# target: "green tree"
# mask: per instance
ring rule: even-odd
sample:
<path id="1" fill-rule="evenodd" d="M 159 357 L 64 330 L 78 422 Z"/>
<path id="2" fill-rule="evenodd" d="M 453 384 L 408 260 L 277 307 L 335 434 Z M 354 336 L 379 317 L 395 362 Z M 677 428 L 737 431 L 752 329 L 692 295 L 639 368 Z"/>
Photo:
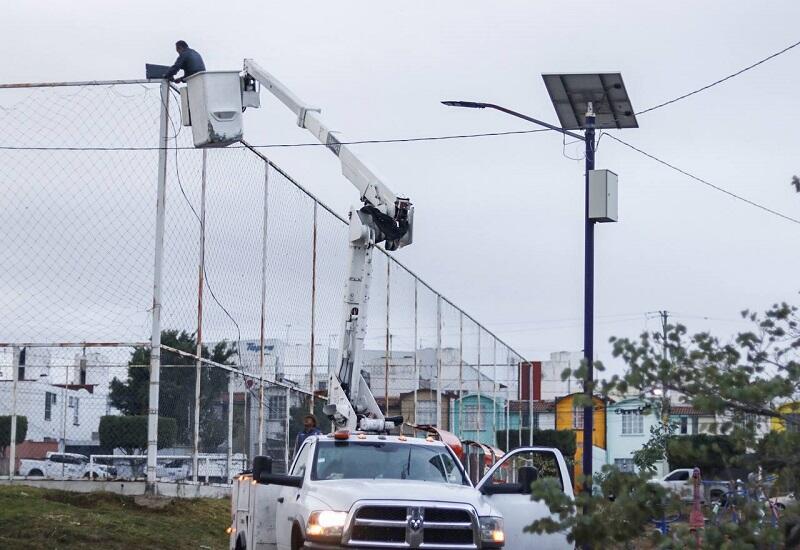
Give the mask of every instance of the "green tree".
<path id="1" fill-rule="evenodd" d="M 140 454 L 147 450 L 147 434 L 148 416 L 103 416 L 100 420 L 98 431 L 101 446 L 112 452 L 116 449 L 121 449 L 127 454 Z M 177 432 L 177 424 L 175 418 L 159 417 L 157 442 L 158 448 L 170 447 L 174 445 Z"/>
<path id="2" fill-rule="evenodd" d="M 776 487 L 798 491 L 796 471 L 800 464 L 800 454 L 792 436 L 770 436 L 759 443 L 757 419 L 777 419 L 786 423 L 789 431 L 797 431 L 797 418 L 780 410 L 782 404 L 797 401 L 800 394 L 800 318 L 796 307 L 780 302 L 761 314 L 744 311 L 742 316 L 752 324 L 752 329 L 723 340 L 707 332 L 689 335 L 685 325 L 666 326 L 662 333 L 643 333 L 638 339 L 612 338 L 614 354 L 625 362 L 628 371 L 600 382 L 595 389 L 603 395 L 636 394 L 642 397 L 672 392 L 697 409 L 715 414 L 718 421 L 713 430 L 728 442 L 715 438 L 695 442 L 689 461 L 728 460 L 726 466 L 746 466 L 778 475 Z M 623 474 L 607 467 L 596 485 L 601 490 L 596 494 L 579 494 L 571 505 L 544 481 L 535 482 L 535 498 L 543 500 L 558 515 L 556 520 L 539 520 L 530 525 L 533 532 L 567 530 L 578 545 L 605 548 L 624 547 L 651 530 L 649 521 L 668 505 L 664 495 L 646 481 L 647 474 Z M 797 519 L 791 512 L 783 517 L 779 528 L 765 528 L 764 503 L 753 500 L 738 507 L 739 522 L 706 523 L 702 533 L 703 548 L 767 548 L 790 543 L 791 522 Z M 653 446 L 667 450 L 672 461 L 681 450 L 671 442 L 678 439 L 659 432 Z M 677 527 L 672 534 L 674 547 L 694 546 L 694 538 L 685 527 Z M 640 468 L 660 453 L 651 452 L 643 454 Z M 749 488 L 768 490 L 758 479 L 753 479 Z"/>
<path id="3" fill-rule="evenodd" d="M 195 359 L 162 349 L 160 378 L 159 415 L 175 419 L 177 427 L 176 443 L 186 445 L 192 442 L 195 399 Z M 217 405 L 226 402 L 228 375 L 226 370 L 205 365 L 201 370 L 200 419 L 200 452 L 212 452 L 225 440 L 227 424 Z M 110 385 L 110 403 L 125 415 L 134 416 L 147 415 L 149 402 L 150 352 L 149 347 L 136 347 L 132 353 L 126 380 L 113 379 Z M 197 347 L 195 335 L 179 330 L 165 330 L 160 337 L 163 345 L 194 355 Z M 202 348 L 202 357 L 229 366 L 236 351 L 235 345 L 226 341 L 218 342 L 210 351 L 205 344 Z"/>
<path id="4" fill-rule="evenodd" d="M 8 415 L 9 416 L 0 416 L 0 456 L 5 456 L 6 448 L 10 446 L 11 442 L 11 432 L 12 416 Z M 15 443 L 18 444 L 22 443 L 26 439 L 28 424 L 27 417 L 23 416 L 17 415 L 17 421 Z"/>

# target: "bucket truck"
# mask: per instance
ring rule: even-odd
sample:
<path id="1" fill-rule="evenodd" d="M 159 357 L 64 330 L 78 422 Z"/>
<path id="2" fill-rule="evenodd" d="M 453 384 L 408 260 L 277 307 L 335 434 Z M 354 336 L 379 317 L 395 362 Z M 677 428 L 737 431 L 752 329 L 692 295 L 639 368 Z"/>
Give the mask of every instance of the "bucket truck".
<path id="1" fill-rule="evenodd" d="M 452 447 L 433 437 L 420 438 L 388 435 L 389 430 L 402 424 L 402 417 L 385 418 L 360 371 L 366 328 L 366 320 L 374 247 L 380 243 L 390 252 L 411 244 L 413 234 L 413 207 L 409 199 L 395 195 L 319 118 L 319 110 L 304 103 L 272 75 L 250 59 L 244 61 L 243 94 L 254 94 L 258 85 L 270 92 L 297 115 L 297 121 L 340 159 L 343 175 L 357 188 L 362 204 L 349 210 L 349 268 L 345 291 L 340 360 L 329 374 L 328 403 L 324 410 L 336 428 L 334 433 L 306 438 L 285 474 L 273 473 L 270 457 L 256 456 L 251 469 L 235 478 L 232 488 L 231 524 L 228 529 L 231 550 L 322 548 L 424 548 L 473 549 L 496 548 L 571 548 L 563 533 L 533 536 L 523 531 L 535 518 L 550 516 L 544 503 L 530 500 L 531 482 L 541 473 L 558 478 L 565 493 L 572 497 L 572 485 L 564 458 L 556 448 L 520 448 L 504 455 L 474 487 Z"/>

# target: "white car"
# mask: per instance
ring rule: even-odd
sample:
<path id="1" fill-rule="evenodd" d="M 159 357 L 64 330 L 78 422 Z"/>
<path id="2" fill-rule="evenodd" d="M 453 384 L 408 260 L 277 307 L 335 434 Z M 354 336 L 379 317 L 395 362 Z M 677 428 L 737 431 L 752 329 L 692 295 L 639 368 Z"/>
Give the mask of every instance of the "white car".
<path id="1" fill-rule="evenodd" d="M 115 477 L 117 473 L 114 467 L 95 463 L 91 464 L 87 456 L 75 453 L 66 453 L 48 452 L 45 459 L 21 459 L 19 469 L 19 475 L 26 477 L 43 477 L 51 479 L 109 479 Z"/>
<path id="2" fill-rule="evenodd" d="M 546 504 L 530 499 L 530 484 L 540 472 L 556 478 L 567 495 L 574 496 L 565 461 L 558 450 L 547 448 L 521 448 L 509 453 L 496 463 L 476 486 L 472 485 L 453 451 L 441 441 L 397 436 L 338 433 L 327 436 L 312 436 L 306 440 L 294 460 L 288 475 L 271 473 L 271 461 L 266 457 L 257 457 L 252 472 L 241 475 L 235 480 L 232 493 L 232 524 L 230 530 L 230 550 L 319 548 L 324 549 L 360 547 L 481 549 L 485 548 L 548 549 L 573 548 L 564 534 L 536 535 L 523 532 L 535 519 L 551 516 Z"/>

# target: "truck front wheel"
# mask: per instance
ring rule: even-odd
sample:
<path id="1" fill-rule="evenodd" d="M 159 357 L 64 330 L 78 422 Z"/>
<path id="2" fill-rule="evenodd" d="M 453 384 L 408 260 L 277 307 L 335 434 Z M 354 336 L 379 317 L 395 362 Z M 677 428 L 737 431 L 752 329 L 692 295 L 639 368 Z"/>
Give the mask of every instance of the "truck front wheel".
<path id="1" fill-rule="evenodd" d="M 291 545 L 291 550 L 301 550 L 304 546 L 304 540 L 299 524 L 295 523 L 292 530 Z"/>
<path id="2" fill-rule="evenodd" d="M 34 469 L 30 471 L 28 475 L 30 477 L 43 477 L 43 473 L 41 470 L 37 469 Z"/>

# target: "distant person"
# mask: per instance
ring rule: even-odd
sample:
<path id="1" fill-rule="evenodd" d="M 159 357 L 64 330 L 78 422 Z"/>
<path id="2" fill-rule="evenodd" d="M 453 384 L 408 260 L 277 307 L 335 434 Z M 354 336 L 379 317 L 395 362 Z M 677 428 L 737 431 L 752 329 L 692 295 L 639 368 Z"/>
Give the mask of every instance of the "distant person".
<path id="1" fill-rule="evenodd" d="M 190 48 L 184 40 L 180 40 L 175 43 L 176 50 L 179 55 L 175 63 L 166 73 L 164 78 L 176 82 L 182 82 L 188 77 L 192 75 L 206 70 L 203 59 L 198 52 Z M 175 80 L 174 76 L 181 70 L 183 70 L 183 74 L 181 78 Z"/>
<path id="2" fill-rule="evenodd" d="M 316 417 L 310 414 L 304 417 L 304 430 L 298 433 L 296 441 L 295 454 L 297 453 L 307 437 L 315 435 L 321 435 L 322 433 L 317 427 Z"/>

